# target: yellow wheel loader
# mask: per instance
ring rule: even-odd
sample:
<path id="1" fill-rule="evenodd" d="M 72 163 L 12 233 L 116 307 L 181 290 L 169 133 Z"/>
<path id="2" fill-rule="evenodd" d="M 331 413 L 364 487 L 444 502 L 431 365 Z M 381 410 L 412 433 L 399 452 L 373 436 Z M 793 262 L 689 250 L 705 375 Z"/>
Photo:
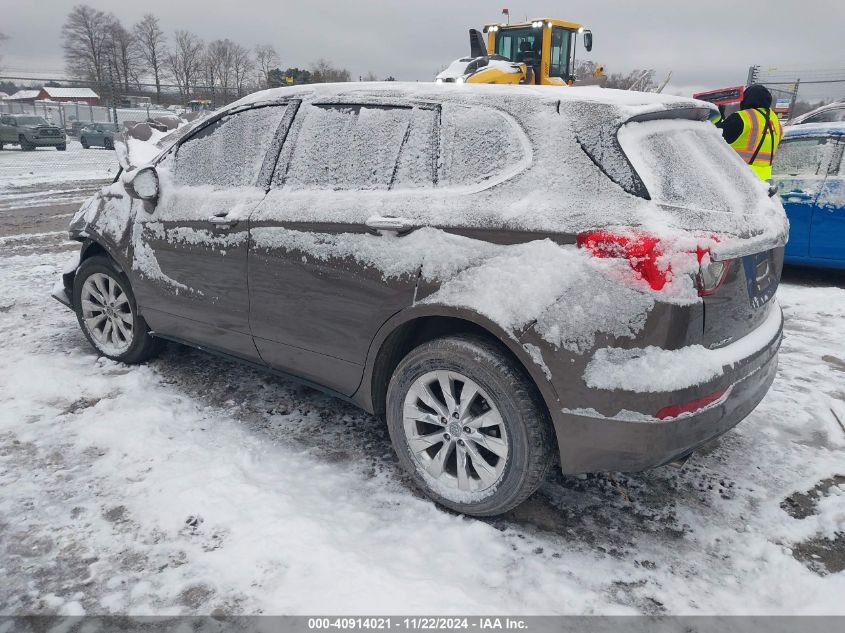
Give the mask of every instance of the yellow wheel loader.
<path id="1" fill-rule="evenodd" d="M 436 77 L 436 83 L 481 83 L 504 84 L 569 85 L 575 84 L 574 69 L 574 59 L 578 35 L 583 35 L 583 45 L 586 51 L 592 50 L 592 32 L 579 24 L 561 20 L 544 18 L 528 22 L 512 24 L 489 24 L 482 27 L 486 37 L 476 29 L 469 29 L 471 56 L 456 60 Z M 602 84 L 603 74 L 600 69 L 594 77 L 577 83 Z"/>

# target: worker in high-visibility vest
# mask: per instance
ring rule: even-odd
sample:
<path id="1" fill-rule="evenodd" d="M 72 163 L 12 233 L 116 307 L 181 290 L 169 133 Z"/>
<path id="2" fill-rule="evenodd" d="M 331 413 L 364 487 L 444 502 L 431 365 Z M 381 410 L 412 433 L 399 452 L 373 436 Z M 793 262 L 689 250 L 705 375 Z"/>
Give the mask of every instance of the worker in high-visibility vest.
<path id="1" fill-rule="evenodd" d="M 772 107 L 772 95 L 765 86 L 756 84 L 746 88 L 739 110 L 716 124 L 722 131 L 723 137 L 740 156 L 763 181 L 771 178 L 773 161 L 783 134 L 783 129 Z"/>

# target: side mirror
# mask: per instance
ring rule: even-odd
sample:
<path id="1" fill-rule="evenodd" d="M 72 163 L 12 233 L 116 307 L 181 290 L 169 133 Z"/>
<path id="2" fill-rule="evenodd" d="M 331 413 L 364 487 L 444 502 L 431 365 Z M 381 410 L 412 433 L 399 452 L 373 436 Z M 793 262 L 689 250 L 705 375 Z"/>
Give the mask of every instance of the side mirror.
<path id="1" fill-rule="evenodd" d="M 155 201 L 159 195 L 159 180 L 155 168 L 151 166 L 142 168 L 134 172 L 129 172 L 124 178 L 124 183 L 130 195 L 135 198 L 147 201 Z"/>
<path id="2" fill-rule="evenodd" d="M 584 47 L 587 52 L 591 52 L 593 45 L 593 36 L 591 30 L 585 30 L 583 35 L 584 39 Z"/>

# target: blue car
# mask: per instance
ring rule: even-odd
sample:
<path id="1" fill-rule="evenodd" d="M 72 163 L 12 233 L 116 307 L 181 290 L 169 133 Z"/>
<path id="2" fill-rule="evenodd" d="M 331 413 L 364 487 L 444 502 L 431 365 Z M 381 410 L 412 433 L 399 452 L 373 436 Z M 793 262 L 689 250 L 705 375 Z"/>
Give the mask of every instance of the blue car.
<path id="1" fill-rule="evenodd" d="M 80 132 L 80 142 L 84 150 L 94 146 L 103 147 L 110 150 L 114 148 L 114 136 L 117 132 L 117 125 L 110 123 L 96 123 L 85 126 Z"/>
<path id="2" fill-rule="evenodd" d="M 842 159 L 845 148 L 845 122 L 807 124 L 787 128 L 773 165 L 773 184 L 777 187 L 790 222 L 790 232 L 785 251 L 785 262 L 811 266 L 845 269 L 845 164 Z"/>

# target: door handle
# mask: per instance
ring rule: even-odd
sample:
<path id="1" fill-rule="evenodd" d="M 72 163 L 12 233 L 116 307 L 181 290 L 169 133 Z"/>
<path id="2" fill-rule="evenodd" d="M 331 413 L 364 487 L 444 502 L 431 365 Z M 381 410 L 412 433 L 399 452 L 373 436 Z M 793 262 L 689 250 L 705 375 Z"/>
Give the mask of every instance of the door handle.
<path id="1" fill-rule="evenodd" d="M 384 232 L 400 234 L 407 233 L 416 227 L 411 221 L 404 218 L 400 218 L 391 216 L 372 216 L 365 221 L 365 226 L 380 235 L 384 234 Z"/>
<path id="2" fill-rule="evenodd" d="M 233 227 L 238 223 L 238 219 L 228 218 L 226 214 L 220 215 L 215 215 L 208 218 L 208 222 L 215 225 L 216 228 L 229 228 Z"/>

